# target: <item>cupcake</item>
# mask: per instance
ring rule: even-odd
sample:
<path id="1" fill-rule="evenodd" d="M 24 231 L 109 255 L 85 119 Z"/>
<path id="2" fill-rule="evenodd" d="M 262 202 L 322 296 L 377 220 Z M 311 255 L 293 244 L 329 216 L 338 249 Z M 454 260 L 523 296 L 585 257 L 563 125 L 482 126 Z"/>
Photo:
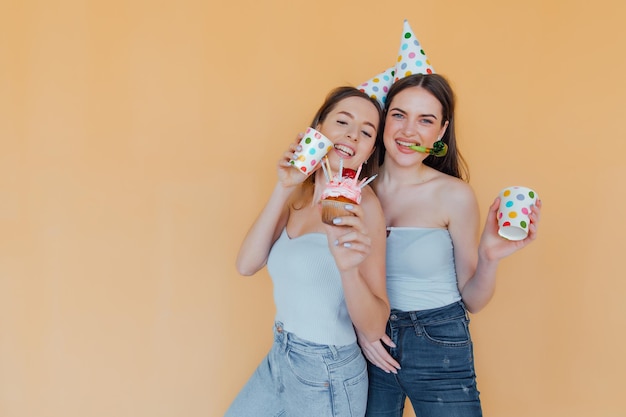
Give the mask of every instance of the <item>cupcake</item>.
<path id="1" fill-rule="evenodd" d="M 355 214 L 343 208 L 347 204 L 360 204 L 361 200 L 361 189 L 375 177 L 372 177 L 368 182 L 366 178 L 359 182 L 358 177 L 361 170 L 361 165 L 357 171 L 350 169 L 343 169 L 343 160 L 339 172 L 333 176 L 327 161 L 327 168 L 322 163 L 327 179 L 327 183 L 321 195 L 322 215 L 322 221 L 327 224 L 333 225 L 333 219 L 337 217 L 347 216 Z"/>

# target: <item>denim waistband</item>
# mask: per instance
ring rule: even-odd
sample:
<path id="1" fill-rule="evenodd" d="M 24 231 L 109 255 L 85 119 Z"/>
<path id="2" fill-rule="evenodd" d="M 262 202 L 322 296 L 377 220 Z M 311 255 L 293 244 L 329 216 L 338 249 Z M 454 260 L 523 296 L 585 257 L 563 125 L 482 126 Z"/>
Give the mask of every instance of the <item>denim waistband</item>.
<path id="1" fill-rule="evenodd" d="M 469 319 L 464 303 L 462 301 L 458 301 L 451 304 L 438 308 L 425 310 L 411 311 L 403 311 L 392 309 L 389 319 L 389 323 L 394 326 L 411 326 L 415 324 L 420 324 L 424 325 L 429 324 L 433 324 L 438 322 L 461 318 Z"/>
<path id="2" fill-rule="evenodd" d="M 294 334 L 285 330 L 281 322 L 277 321 L 274 326 L 274 338 L 275 342 L 280 343 L 283 349 L 288 349 L 304 353 L 322 355 L 327 355 L 333 358 L 337 358 L 340 355 L 348 353 L 356 349 L 359 349 L 356 342 L 352 344 L 343 346 L 328 345 L 315 343 L 301 338 Z"/>

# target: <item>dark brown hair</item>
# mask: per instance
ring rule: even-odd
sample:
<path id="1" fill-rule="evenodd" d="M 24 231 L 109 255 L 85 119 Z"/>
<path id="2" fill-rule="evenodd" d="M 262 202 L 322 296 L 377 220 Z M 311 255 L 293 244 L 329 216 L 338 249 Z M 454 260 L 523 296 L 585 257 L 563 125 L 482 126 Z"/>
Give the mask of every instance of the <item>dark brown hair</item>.
<path id="1" fill-rule="evenodd" d="M 325 100 L 318 110 L 313 119 L 310 126 L 316 128 L 319 124 L 324 122 L 329 113 L 333 111 L 337 104 L 343 100 L 352 97 L 357 97 L 362 98 L 372 103 L 375 107 L 379 116 L 377 130 L 377 135 L 379 135 L 382 131 L 384 112 L 379 102 L 360 90 L 350 86 L 342 86 L 334 89 L 326 96 Z M 378 167 L 373 157 L 371 163 L 365 165 L 364 163 L 360 177 L 368 177 L 374 174 Z M 315 176 L 310 176 L 307 180 L 311 178 Z"/>
<path id="2" fill-rule="evenodd" d="M 386 103 L 385 116 L 392 103 L 395 96 L 396 95 L 407 88 L 414 87 L 421 87 L 428 91 L 441 103 L 443 116 L 442 121 L 442 125 L 448 120 L 448 126 L 444 135 L 441 140 L 448 145 L 448 153 L 443 157 L 437 157 L 430 155 L 424 160 L 424 164 L 444 173 L 469 182 L 469 170 L 467 164 L 458 149 L 456 140 L 454 111 L 455 109 L 455 95 L 449 83 L 446 78 L 438 74 L 413 74 L 397 81 L 392 85 L 386 98 Z M 377 160 L 379 165 L 383 164 L 385 153 L 383 138 L 384 126 L 377 138 Z"/>
<path id="3" fill-rule="evenodd" d="M 357 97 L 362 98 L 372 103 L 376 109 L 379 117 L 378 122 L 376 144 L 378 143 L 378 138 L 381 134 L 382 130 L 384 113 L 380 103 L 365 93 L 352 86 L 341 86 L 330 91 L 313 118 L 310 127 L 317 128 L 319 124 L 324 122 L 328 115 L 342 100 L 352 97 Z M 301 207 L 308 203 L 310 197 L 312 197 L 312 191 L 315 175 L 310 175 L 302 184 L 301 192 L 296 194 L 292 200 L 292 207 L 297 208 L 297 206 Z M 372 156 L 370 163 L 363 165 L 360 177 L 362 178 L 372 176 L 378 169 L 378 165 Z"/>

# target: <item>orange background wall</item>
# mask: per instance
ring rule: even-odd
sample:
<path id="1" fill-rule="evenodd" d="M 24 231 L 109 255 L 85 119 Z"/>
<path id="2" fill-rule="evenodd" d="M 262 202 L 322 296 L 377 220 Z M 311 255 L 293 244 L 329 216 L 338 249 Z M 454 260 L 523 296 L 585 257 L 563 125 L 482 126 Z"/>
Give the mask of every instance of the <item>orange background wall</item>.
<path id="1" fill-rule="evenodd" d="M 624 260 L 626 153 L 625 127 L 626 7 L 620 0 L 503 2 L 490 0 L 465 1 L 277 0 L 268 1 L 4 0 L 0 5 L 0 413 L 1 417 L 220 416 L 269 348 L 273 313 L 271 284 L 265 270 L 250 278 L 239 277 L 233 265 L 238 245 L 275 183 L 275 161 L 307 123 L 329 89 L 340 84 L 358 84 L 394 63 L 403 19 L 408 18 L 437 71 L 449 77 L 458 95 L 458 132 L 483 214 L 500 188 L 518 183 L 536 188 L 544 202 L 539 241 L 501 264 L 496 297 L 484 311 L 472 317 L 479 385 L 486 416 L 624 416 L 626 317 Z"/>

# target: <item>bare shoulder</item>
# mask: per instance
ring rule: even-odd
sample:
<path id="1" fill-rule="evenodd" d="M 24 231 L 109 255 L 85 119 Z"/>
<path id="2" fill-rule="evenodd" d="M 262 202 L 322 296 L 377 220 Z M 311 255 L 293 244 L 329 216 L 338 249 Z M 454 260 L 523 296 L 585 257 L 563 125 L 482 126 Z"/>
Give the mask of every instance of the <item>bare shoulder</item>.
<path id="1" fill-rule="evenodd" d="M 361 201 L 361 205 L 365 212 L 368 217 L 379 218 L 384 224 L 384 217 L 382 207 L 380 203 L 379 199 L 371 187 L 368 185 L 362 189 Z"/>
<path id="2" fill-rule="evenodd" d="M 451 220 L 459 216 L 476 215 L 478 212 L 478 206 L 475 194 L 471 186 L 466 182 L 458 178 L 447 175 L 443 175 L 439 177 L 434 185 L 433 198 L 437 203 L 437 209 L 443 217 L 445 223 L 449 225 Z"/>
<path id="3" fill-rule="evenodd" d="M 474 198 L 474 191 L 470 185 L 466 182 L 461 179 L 447 175 L 445 180 L 446 182 L 446 187 L 448 187 L 456 194 L 461 198 Z"/>
<path id="4" fill-rule="evenodd" d="M 467 182 L 454 177 L 448 177 L 444 186 L 439 188 L 441 200 L 443 204 L 443 208 L 447 214 L 449 225 L 455 219 L 461 219 L 476 218 L 479 214 L 478 204 L 474 190 Z"/>
<path id="5" fill-rule="evenodd" d="M 446 191 L 452 191 L 455 193 L 462 193 L 464 194 L 468 192 L 473 193 L 471 186 L 466 181 L 435 169 L 431 167 L 426 167 L 428 174 L 424 177 L 428 180 L 422 184 L 431 186 L 433 191 L 437 192 Z M 415 184 L 418 185 L 423 183 L 420 182 Z"/>
<path id="6" fill-rule="evenodd" d="M 380 208 L 380 203 L 379 199 L 371 187 L 368 185 L 362 189 L 361 196 L 362 200 L 361 201 L 361 205 L 365 208 L 370 206 L 374 208 Z"/>

